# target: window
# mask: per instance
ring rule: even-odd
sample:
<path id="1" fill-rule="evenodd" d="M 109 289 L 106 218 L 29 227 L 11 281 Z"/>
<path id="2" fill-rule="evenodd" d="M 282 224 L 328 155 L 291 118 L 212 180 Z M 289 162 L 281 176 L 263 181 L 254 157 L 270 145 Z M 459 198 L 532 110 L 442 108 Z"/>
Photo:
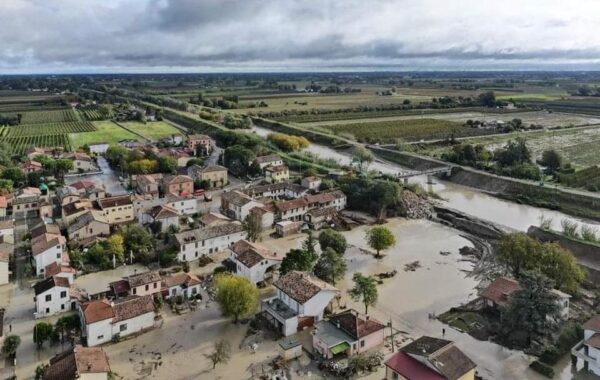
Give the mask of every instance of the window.
<path id="1" fill-rule="evenodd" d="M 157 283 L 154 283 L 154 289 L 158 288 L 157 287 Z"/>
<path id="2" fill-rule="evenodd" d="M 99 335 L 98 337 L 97 335 L 97 340 L 101 340 L 104 339 L 104 335 Z"/>
<path id="3" fill-rule="evenodd" d="M 145 286 L 145 290 L 148 291 L 149 290 L 149 286 L 147 283 Z"/>
<path id="4" fill-rule="evenodd" d="M 137 292 L 137 288 L 133 288 L 133 294 L 135 295 Z"/>
<path id="5" fill-rule="evenodd" d="M 66 298 L 67 294 L 67 292 L 65 291 L 61 291 L 60 296 L 62 298 Z"/>
<path id="6" fill-rule="evenodd" d="M 57 253 L 57 259 L 61 259 L 61 253 Z"/>
<path id="7" fill-rule="evenodd" d="M 392 377 L 393 380 L 397 380 L 399 379 L 399 375 L 395 372 L 393 372 Z"/>
<path id="8" fill-rule="evenodd" d="M 63 303 L 61 306 L 61 310 L 64 310 L 65 309 L 65 305 Z"/>
<path id="9" fill-rule="evenodd" d="M 365 340 L 361 340 L 360 343 L 361 348 L 363 348 L 365 345 Z"/>
<path id="10" fill-rule="evenodd" d="M 46 302 L 50 302 L 52 298 L 50 294 L 49 294 L 45 296 L 45 300 Z"/>
<path id="11" fill-rule="evenodd" d="M 127 324 L 121 324 L 119 328 L 120 332 L 126 331 L 127 329 Z"/>

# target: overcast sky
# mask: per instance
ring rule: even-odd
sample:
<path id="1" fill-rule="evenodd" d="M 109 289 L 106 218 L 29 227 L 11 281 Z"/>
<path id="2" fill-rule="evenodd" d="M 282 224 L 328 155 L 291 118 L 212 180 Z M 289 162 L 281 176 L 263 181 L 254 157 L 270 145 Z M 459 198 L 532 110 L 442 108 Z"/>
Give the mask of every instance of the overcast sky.
<path id="1" fill-rule="evenodd" d="M 121 72 L 196 72 L 378 70 L 559 69 L 600 69 L 600 0 L 334 0 L 7 0 L 0 0 L 0 73 Z"/>

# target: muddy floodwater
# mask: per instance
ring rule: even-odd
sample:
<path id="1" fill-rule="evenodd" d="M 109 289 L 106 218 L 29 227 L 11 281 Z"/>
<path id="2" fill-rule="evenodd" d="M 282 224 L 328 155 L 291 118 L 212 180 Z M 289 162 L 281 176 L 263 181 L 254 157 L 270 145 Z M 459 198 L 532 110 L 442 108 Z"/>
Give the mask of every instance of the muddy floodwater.
<path id="1" fill-rule="evenodd" d="M 409 183 L 420 183 L 425 189 L 430 188 L 446 200 L 445 204 L 449 207 L 483 219 L 489 220 L 524 232 L 530 225 L 539 225 L 541 215 L 553 219 L 554 228 L 560 228 L 560 220 L 565 219 L 574 221 L 580 224 L 588 224 L 599 228 L 600 223 L 570 216 L 560 212 L 515 203 L 503 200 L 467 187 L 448 182 L 435 179 L 436 184 L 428 185 L 425 176 L 411 177 Z M 351 165 L 350 155 L 322 145 L 312 143 L 306 150 L 323 158 L 333 158 L 343 165 Z M 396 164 L 381 161 L 377 161 L 370 164 L 369 169 L 395 175 L 405 169 Z M 263 138 L 273 131 L 263 128 L 255 127 L 255 133 Z"/>

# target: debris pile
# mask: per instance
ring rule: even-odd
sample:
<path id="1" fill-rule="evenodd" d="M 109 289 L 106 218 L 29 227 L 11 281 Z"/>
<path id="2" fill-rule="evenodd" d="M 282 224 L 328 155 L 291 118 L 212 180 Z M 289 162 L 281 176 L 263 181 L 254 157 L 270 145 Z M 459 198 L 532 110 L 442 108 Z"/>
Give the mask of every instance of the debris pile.
<path id="1" fill-rule="evenodd" d="M 394 277 L 397 273 L 397 270 L 394 269 L 393 271 L 379 273 L 375 275 L 380 279 L 386 279 Z"/>
<path id="2" fill-rule="evenodd" d="M 404 265 L 404 271 L 408 272 L 409 271 L 417 271 L 415 270 L 421 267 L 421 265 L 419 261 L 415 261 Z"/>
<path id="3" fill-rule="evenodd" d="M 418 195 L 411 191 L 407 190 L 403 190 L 400 195 L 399 200 L 400 205 L 402 210 L 402 215 L 410 219 L 416 219 L 429 218 L 432 214 L 433 207 L 430 201 L 426 198 Z"/>

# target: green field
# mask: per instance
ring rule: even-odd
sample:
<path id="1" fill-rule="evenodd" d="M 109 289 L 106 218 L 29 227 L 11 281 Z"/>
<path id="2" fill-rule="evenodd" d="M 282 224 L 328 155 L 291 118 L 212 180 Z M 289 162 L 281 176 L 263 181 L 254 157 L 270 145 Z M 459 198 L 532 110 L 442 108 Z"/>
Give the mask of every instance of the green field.
<path id="1" fill-rule="evenodd" d="M 49 135 L 64 134 L 96 131 L 94 125 L 90 122 L 60 122 L 58 123 L 44 123 L 24 125 L 20 125 L 7 127 L 6 137 L 23 137 L 32 136 Z"/>
<path id="2" fill-rule="evenodd" d="M 485 134 L 490 132 L 478 129 L 465 127 L 461 123 L 437 119 L 407 119 L 405 120 L 379 121 L 373 122 L 366 120 L 362 122 L 354 122 L 343 124 L 325 125 L 320 127 L 328 129 L 336 133 L 352 134 L 358 141 L 365 142 L 392 142 L 396 139 L 402 139 L 408 141 L 413 141 L 437 139 L 444 139 L 454 135 L 455 137 L 479 135 Z"/>
<path id="3" fill-rule="evenodd" d="M 170 124 L 162 121 L 158 121 L 156 122 L 149 122 L 145 123 L 137 122 L 126 122 L 120 123 L 125 127 L 149 139 L 154 140 L 159 140 L 163 138 L 168 137 L 174 134 L 177 135 L 182 135 L 181 131 L 174 127 Z"/>
<path id="4" fill-rule="evenodd" d="M 122 140 L 139 140 L 140 137 L 124 129 L 111 121 L 92 122 L 97 130 L 92 132 L 78 133 L 72 133 L 67 136 L 73 148 L 78 148 L 84 145 L 88 145 L 98 143 L 104 143 L 115 144 Z"/>
<path id="5" fill-rule="evenodd" d="M 10 113 L 14 115 L 18 113 L 22 115 L 21 124 L 29 124 L 52 123 L 65 122 L 78 121 L 76 113 L 71 109 L 63 109 L 61 110 L 46 110 L 34 111 L 16 112 Z"/>

